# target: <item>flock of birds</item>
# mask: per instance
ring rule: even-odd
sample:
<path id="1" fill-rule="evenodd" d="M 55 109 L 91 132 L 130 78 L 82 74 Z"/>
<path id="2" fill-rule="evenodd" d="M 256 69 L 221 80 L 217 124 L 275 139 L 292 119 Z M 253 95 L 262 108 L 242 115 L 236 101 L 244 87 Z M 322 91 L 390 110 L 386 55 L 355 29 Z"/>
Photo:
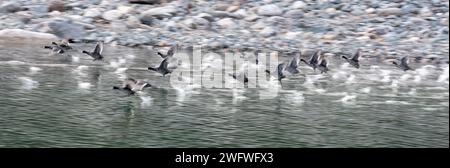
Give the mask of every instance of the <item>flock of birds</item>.
<path id="1" fill-rule="evenodd" d="M 319 70 L 321 74 L 329 72 L 328 62 L 321 49 L 314 52 L 308 60 L 301 59 L 301 52 L 292 57 L 289 61 L 278 64 L 274 71 L 265 70 L 266 73 L 276 78 L 280 82 L 289 75 L 297 74 L 301 73 L 298 68 L 301 61 L 313 69 L 314 71 Z M 157 67 L 148 67 L 147 69 L 161 74 L 163 77 L 173 72 L 173 70 L 177 68 L 180 63 L 174 65 L 172 62 L 173 57 L 177 51 L 178 45 L 174 45 L 164 54 L 158 51 L 157 54 L 163 59 Z M 148 87 L 153 86 L 147 82 L 140 80 L 136 80 L 132 78 L 126 78 L 123 82 L 123 86 L 114 86 L 112 89 L 124 91 L 131 95 Z M 54 54 L 62 54 L 69 50 L 73 50 L 73 47 L 69 44 L 74 42 L 70 39 L 68 40 L 62 40 L 59 42 L 52 42 L 51 45 L 44 46 L 45 49 L 49 49 Z M 91 51 L 87 51 L 83 50 L 82 53 L 87 55 L 93 58 L 93 61 L 101 61 L 105 58 L 102 54 L 103 50 L 103 42 L 97 42 L 93 50 Z M 340 56 L 355 68 L 359 69 L 360 65 L 361 49 L 357 49 L 351 58 L 344 55 Z M 398 62 L 392 61 L 393 65 L 404 71 L 413 70 L 409 65 L 409 60 L 407 56 L 403 56 Z M 249 80 L 246 72 L 238 75 L 234 74 L 228 74 L 236 80 L 241 79 L 243 74 L 243 81 L 246 85 Z M 258 59 L 256 59 L 254 64 L 258 64 Z"/>

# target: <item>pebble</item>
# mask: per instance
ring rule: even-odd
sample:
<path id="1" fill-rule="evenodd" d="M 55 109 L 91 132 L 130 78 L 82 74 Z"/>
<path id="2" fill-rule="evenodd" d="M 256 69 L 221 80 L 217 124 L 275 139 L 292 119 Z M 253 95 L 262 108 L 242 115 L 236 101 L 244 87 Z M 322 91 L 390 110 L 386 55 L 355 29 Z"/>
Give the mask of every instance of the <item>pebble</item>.
<path id="1" fill-rule="evenodd" d="M 268 5 L 266 5 L 259 7 L 258 12 L 259 15 L 268 16 L 276 16 L 281 15 L 283 11 L 276 5 L 270 4 Z"/>

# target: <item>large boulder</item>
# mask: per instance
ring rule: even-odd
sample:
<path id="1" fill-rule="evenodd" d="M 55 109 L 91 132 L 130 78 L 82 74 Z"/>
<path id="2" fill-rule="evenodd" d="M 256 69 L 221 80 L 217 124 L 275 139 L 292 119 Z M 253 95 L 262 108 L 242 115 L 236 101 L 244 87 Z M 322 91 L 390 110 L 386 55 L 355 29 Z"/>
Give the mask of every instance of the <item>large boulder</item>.
<path id="1" fill-rule="evenodd" d="M 48 28 L 48 32 L 46 33 L 51 33 L 61 38 L 70 38 L 77 39 L 84 36 L 85 34 L 85 26 L 84 26 L 69 19 L 67 19 L 58 18 L 50 21 L 45 22 L 44 25 Z"/>
<path id="2" fill-rule="evenodd" d="M 4 30 L 0 30 L 0 39 L 3 40 L 54 40 L 59 38 L 53 34 L 36 32 L 20 29 L 2 29 Z"/>
<path id="3" fill-rule="evenodd" d="M 17 12 L 25 9 L 17 2 L 5 2 L 7 3 L 2 3 L 0 7 L 0 13 L 12 13 Z"/>

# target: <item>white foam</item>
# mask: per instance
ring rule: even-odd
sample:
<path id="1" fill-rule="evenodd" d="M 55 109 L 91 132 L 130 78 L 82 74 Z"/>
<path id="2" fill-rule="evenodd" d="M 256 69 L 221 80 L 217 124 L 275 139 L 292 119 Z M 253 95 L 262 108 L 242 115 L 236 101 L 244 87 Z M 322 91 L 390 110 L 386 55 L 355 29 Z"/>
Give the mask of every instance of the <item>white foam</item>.
<path id="1" fill-rule="evenodd" d="M 114 61 L 114 60 L 110 62 L 109 66 L 113 68 L 117 68 L 123 66 L 125 63 L 126 65 L 127 60 L 124 58 L 118 58 L 117 61 Z"/>
<path id="2" fill-rule="evenodd" d="M 345 92 L 344 93 L 345 96 L 339 100 L 337 101 L 344 103 L 353 103 L 357 97 L 356 95 L 351 95 Z"/>
<path id="3" fill-rule="evenodd" d="M 74 68 L 74 72 L 81 76 L 83 76 L 87 75 L 85 71 L 84 73 L 84 71 L 88 70 L 89 67 L 84 65 L 80 65 L 82 66 L 78 66 L 75 70 Z"/>
<path id="4" fill-rule="evenodd" d="M 125 57 L 125 58 L 129 59 L 133 59 L 137 56 L 131 54 L 127 54 Z"/>
<path id="5" fill-rule="evenodd" d="M 113 73 L 120 74 L 124 74 L 128 68 L 117 68 L 115 72 Z"/>
<path id="6" fill-rule="evenodd" d="M 382 74 L 380 74 L 382 78 L 380 81 L 384 83 L 387 83 L 391 81 L 390 77 L 391 79 L 391 76 L 390 75 L 392 71 L 388 70 L 380 70 L 380 73 Z"/>
<path id="7" fill-rule="evenodd" d="M 34 74 L 42 70 L 41 68 L 37 67 L 30 67 L 29 70 L 31 74 Z"/>
<path id="8" fill-rule="evenodd" d="M 79 62 L 80 58 L 77 56 L 72 56 L 72 61 L 75 62 Z"/>
<path id="9" fill-rule="evenodd" d="M 298 91 L 294 90 L 289 92 L 291 93 L 286 95 L 286 100 L 292 103 L 293 104 L 300 104 L 304 103 L 305 99 L 303 93 L 300 91 Z"/>
<path id="10" fill-rule="evenodd" d="M 234 88 L 232 89 L 233 99 L 233 104 L 237 104 L 236 103 L 246 99 L 247 97 L 243 95 L 244 91 L 243 89 L 238 89 Z"/>
<path id="11" fill-rule="evenodd" d="M 38 87 L 39 86 L 39 82 L 33 80 L 32 78 L 28 77 L 19 77 L 18 79 L 21 81 L 22 85 L 22 89 L 31 90 Z"/>
<path id="12" fill-rule="evenodd" d="M 367 94 L 371 92 L 371 87 L 368 87 L 364 88 L 360 89 L 360 90 L 362 93 L 366 93 Z"/>
<path id="13" fill-rule="evenodd" d="M 400 101 L 388 100 L 386 101 L 385 102 L 385 103 L 390 104 L 397 104 L 404 105 L 408 105 L 411 104 L 405 101 Z"/>
<path id="14" fill-rule="evenodd" d="M 347 84 L 354 83 L 356 76 L 352 74 L 349 74 L 351 75 L 347 78 L 346 82 Z"/>
<path id="15" fill-rule="evenodd" d="M 417 94 L 417 90 L 415 88 L 411 88 L 411 89 L 408 93 L 409 95 L 414 96 Z"/>
<path id="16" fill-rule="evenodd" d="M 0 62 L 1 63 L 12 65 L 22 65 L 27 63 L 21 61 L 11 60 L 13 61 Z"/>
<path id="17" fill-rule="evenodd" d="M 88 89 L 92 87 L 92 84 L 88 82 L 79 82 L 78 85 L 79 88 L 82 89 Z"/>
<path id="18" fill-rule="evenodd" d="M 399 79 L 399 81 L 405 82 L 406 81 L 413 77 L 412 75 L 407 73 L 407 74 L 402 75 Z"/>
<path id="19" fill-rule="evenodd" d="M 144 107 L 150 107 L 152 105 L 153 99 L 151 96 L 139 96 L 142 102 L 141 101 L 141 106 Z"/>
<path id="20" fill-rule="evenodd" d="M 445 67 L 441 75 L 438 77 L 437 82 L 443 83 L 445 83 L 443 82 L 448 83 L 449 77 L 449 66 L 448 66 L 446 67 Z"/>

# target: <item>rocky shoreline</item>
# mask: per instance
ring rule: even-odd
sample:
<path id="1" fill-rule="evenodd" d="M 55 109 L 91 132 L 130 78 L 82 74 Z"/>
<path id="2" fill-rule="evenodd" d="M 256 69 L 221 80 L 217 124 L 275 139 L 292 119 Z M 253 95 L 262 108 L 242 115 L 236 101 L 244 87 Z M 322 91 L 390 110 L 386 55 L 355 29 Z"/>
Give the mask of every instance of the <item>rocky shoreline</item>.
<path id="1" fill-rule="evenodd" d="M 183 0 L 67 0 L 21 0 L 17 1 L 8 0 L 0 2 L 0 39 L 5 39 L 15 34 L 14 39 L 22 36 L 48 39 L 55 38 L 71 38 L 81 41 L 89 42 L 101 40 L 110 45 L 131 46 L 151 46 L 162 47 L 172 45 L 176 43 L 188 46 L 193 45 L 204 45 L 214 48 L 240 48 L 263 49 L 283 51 L 295 51 L 299 49 L 313 49 L 322 48 L 331 52 L 353 53 L 357 48 L 362 48 L 367 55 L 394 58 L 406 55 L 447 62 L 449 51 L 448 31 L 449 19 L 449 2 L 441 0 L 424 0 L 410 1 L 402 0 L 386 1 L 332 0 L 305 0 L 301 1 L 287 0 L 275 0 L 251 1 L 237 0 L 213 1 L 199 0 L 195 1 Z"/>

